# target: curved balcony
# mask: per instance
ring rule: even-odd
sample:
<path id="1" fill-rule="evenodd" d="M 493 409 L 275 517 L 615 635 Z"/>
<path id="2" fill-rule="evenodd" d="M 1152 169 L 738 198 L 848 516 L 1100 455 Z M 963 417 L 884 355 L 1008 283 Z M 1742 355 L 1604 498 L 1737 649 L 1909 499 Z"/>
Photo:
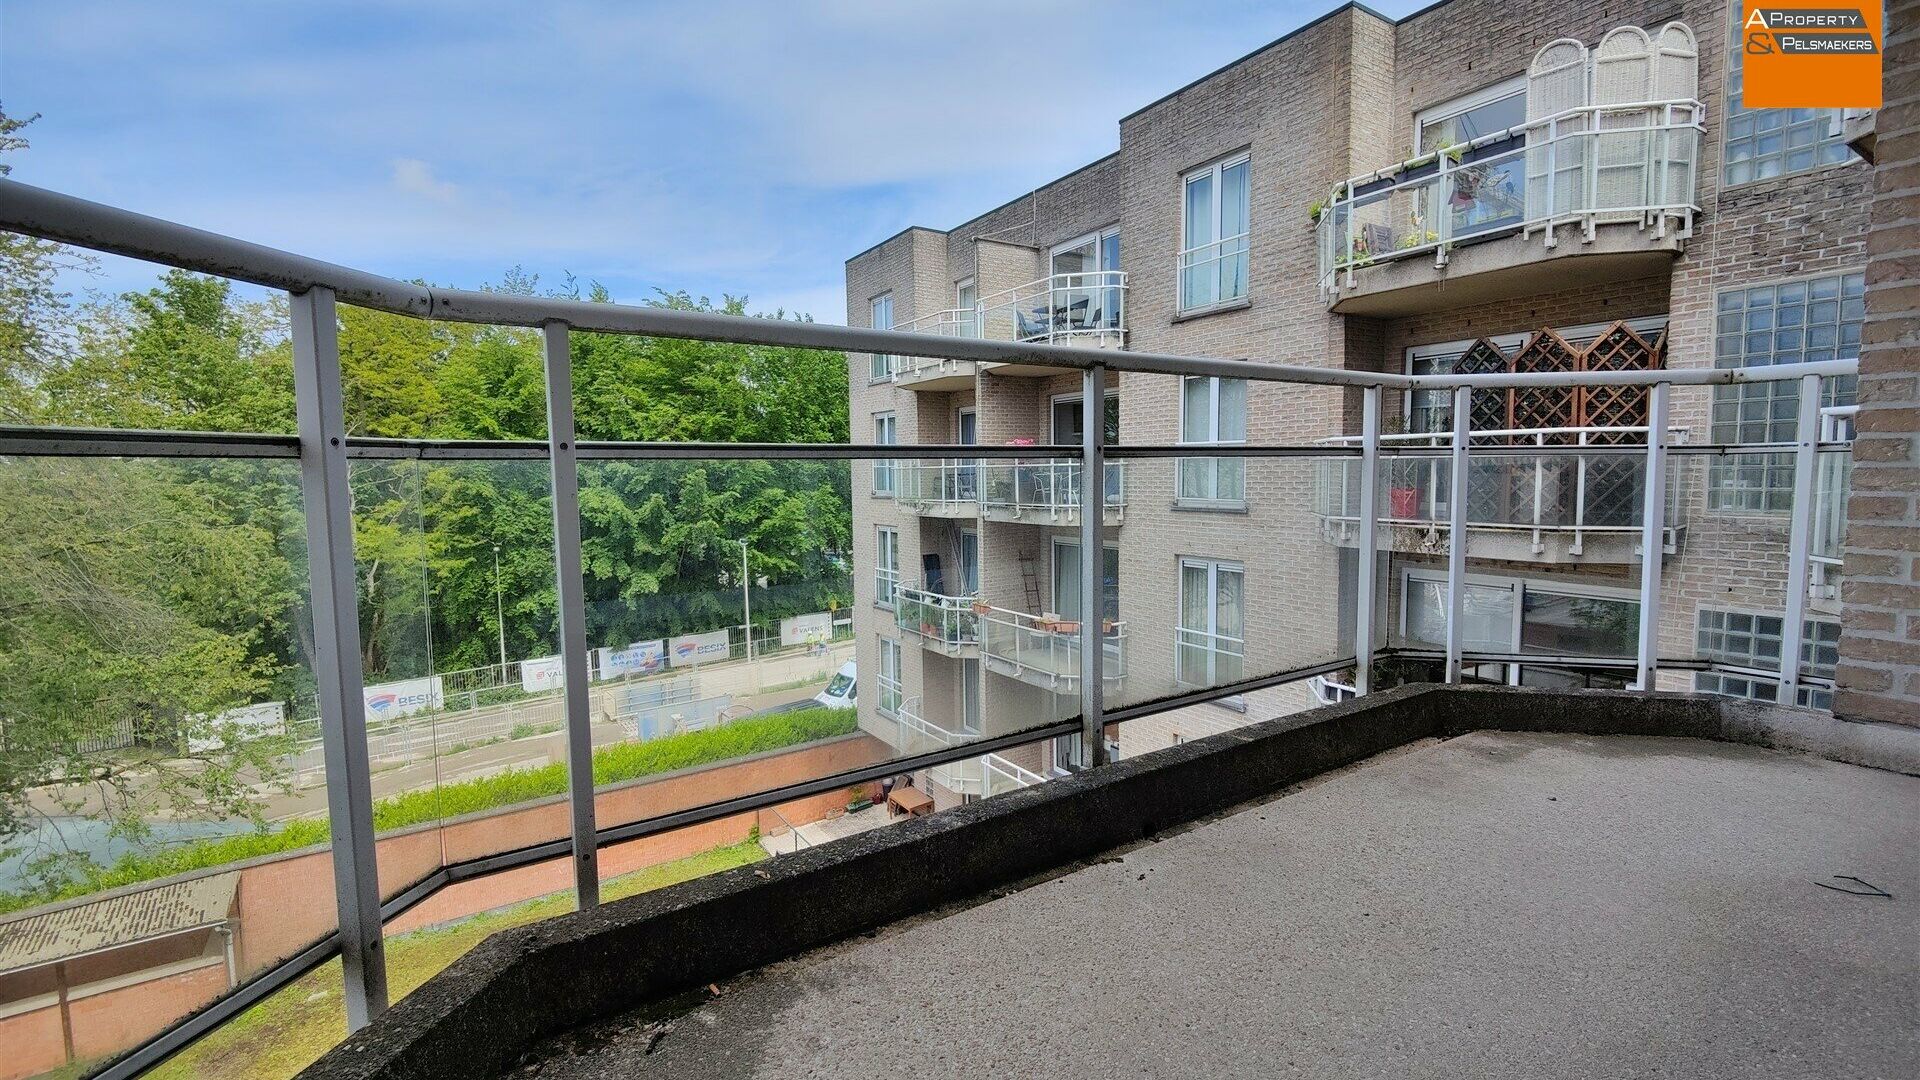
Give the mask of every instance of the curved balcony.
<path id="1" fill-rule="evenodd" d="M 1690 99 L 1578 107 L 1440 150 L 1340 184 L 1320 211 L 1316 226 L 1321 290 L 1333 311 L 1379 316 L 1405 314 L 1551 291 L 1603 272 L 1620 278 L 1655 272 L 1677 255 L 1692 227 L 1699 139 L 1705 107 Z"/>
<path id="2" fill-rule="evenodd" d="M 1642 457 L 1580 452 L 1582 448 L 1646 442 L 1645 426 L 1489 430 L 1473 432 L 1469 450 L 1467 522 L 1471 557 L 1539 563 L 1631 564 L 1637 562 L 1645 473 Z M 1382 457 L 1378 525 L 1394 527 L 1393 549 L 1444 551 L 1451 520 L 1451 433 L 1382 435 L 1382 446 L 1415 452 Z M 1361 460 L 1350 457 L 1319 461 L 1314 506 L 1328 540 L 1341 546 L 1357 546 Z M 1685 459 L 1676 459 L 1667 474 L 1665 551 L 1676 552 L 1685 524 L 1689 471 Z M 1670 428 L 1669 444 L 1686 442 L 1687 428 Z M 1325 445 L 1358 446 L 1356 436 L 1323 441 Z"/>
<path id="3" fill-rule="evenodd" d="M 896 591 L 895 614 L 896 624 L 903 633 L 919 639 L 924 648 L 950 657 L 971 658 L 979 655 L 981 607 L 973 597 L 948 596 L 904 585 Z"/>
<path id="4" fill-rule="evenodd" d="M 978 364 L 970 361 L 908 356 L 898 356 L 892 381 L 903 388 L 931 392 L 947 392 L 972 389 Z M 936 312 L 896 328 L 903 331 L 951 337 L 980 337 L 980 319 L 978 310 L 957 308 Z"/>
<path id="5" fill-rule="evenodd" d="M 977 464 L 981 514 L 991 521 L 1067 526 L 1079 524 L 1082 501 L 1082 464 L 1076 459 L 1048 459 L 1036 461 L 984 461 Z M 1108 462 L 1104 464 L 1103 523 L 1117 526 L 1123 518 L 1125 503 L 1124 462 Z"/>
<path id="6" fill-rule="evenodd" d="M 1080 677 L 1082 628 L 1078 622 L 990 607 L 982 617 L 984 637 L 981 657 L 989 670 L 1061 694 L 1077 693 Z M 1103 625 L 1103 682 L 1112 687 L 1125 677 L 1126 622 L 1106 621 Z"/>
<path id="7" fill-rule="evenodd" d="M 981 510 L 979 491 L 980 464 L 970 459 L 947 459 L 938 461 L 902 461 L 895 465 L 897 505 L 923 517 L 946 518 L 976 518 Z"/>
<path id="8" fill-rule="evenodd" d="M 914 697 L 904 701 L 897 713 L 899 744 L 895 749 L 903 755 L 913 755 L 964 744 L 978 738 L 979 734 L 944 728 L 925 717 L 922 698 Z M 927 769 L 928 775 L 941 786 L 956 794 L 973 795 L 986 795 L 986 767 L 981 757 L 952 762 Z"/>

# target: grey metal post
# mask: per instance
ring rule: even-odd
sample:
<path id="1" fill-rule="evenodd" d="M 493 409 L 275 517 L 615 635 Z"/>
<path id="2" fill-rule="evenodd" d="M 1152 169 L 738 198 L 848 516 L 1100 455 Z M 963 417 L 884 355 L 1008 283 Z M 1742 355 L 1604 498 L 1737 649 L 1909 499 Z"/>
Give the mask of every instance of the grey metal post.
<path id="1" fill-rule="evenodd" d="M 575 432 L 568 325 L 562 321 L 543 323 L 545 379 L 546 383 L 560 641 L 565 687 L 567 765 L 577 905 L 582 910 L 597 907 L 599 900 L 590 707 L 590 672 L 585 625 Z"/>
<path id="2" fill-rule="evenodd" d="M 1796 440 L 1794 482 L 1789 541 L 1787 592 L 1782 630 L 1781 671 L 1777 699 L 1781 704 L 1795 704 L 1799 682 L 1799 661 L 1803 642 L 1811 543 L 1811 532 L 1820 431 L 1821 376 L 1808 374 L 1800 380 Z"/>
<path id="3" fill-rule="evenodd" d="M 1650 390 L 1641 552 L 1640 619 L 1638 633 L 1637 686 L 1644 691 L 1654 690 L 1658 664 L 1659 607 L 1666 511 L 1666 467 L 1671 384 L 1659 383 Z"/>
<path id="4" fill-rule="evenodd" d="M 1456 387 L 1453 394 L 1453 423 L 1450 490 L 1450 517 L 1448 571 L 1448 614 L 1446 644 L 1445 681 L 1450 685 L 1462 681 L 1463 622 L 1467 546 L 1467 502 L 1469 475 L 1469 442 L 1471 431 L 1470 403 L 1472 391 L 1467 387 Z"/>
<path id="5" fill-rule="evenodd" d="M 302 493 L 305 511 L 314 644 L 312 660 L 322 732 L 344 994 L 349 1031 L 357 1031 L 386 1010 L 388 1004 L 368 754 L 344 407 L 333 291 L 318 287 L 289 296 Z"/>
<path id="6" fill-rule="evenodd" d="M 1104 413 L 1105 367 L 1097 364 L 1083 371 L 1083 440 L 1080 549 L 1080 587 L 1082 610 L 1080 614 L 1080 700 L 1082 719 L 1083 760 L 1094 766 L 1106 764 L 1103 716 L 1104 621 L 1103 586 L 1104 551 L 1102 544 L 1104 509 Z"/>
<path id="7" fill-rule="evenodd" d="M 1362 446 L 1359 511 L 1360 523 L 1355 625 L 1356 691 L 1363 695 L 1370 691 L 1370 672 L 1374 649 L 1374 629 L 1377 546 L 1377 481 L 1381 420 L 1382 387 L 1375 385 L 1363 388 Z"/>

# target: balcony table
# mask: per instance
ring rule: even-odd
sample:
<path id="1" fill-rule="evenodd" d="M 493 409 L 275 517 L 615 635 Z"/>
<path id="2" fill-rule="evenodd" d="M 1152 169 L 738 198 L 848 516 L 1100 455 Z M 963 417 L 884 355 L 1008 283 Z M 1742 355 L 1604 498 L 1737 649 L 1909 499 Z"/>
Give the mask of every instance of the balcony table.
<path id="1" fill-rule="evenodd" d="M 931 797 L 918 788 L 904 787 L 897 787 L 889 793 L 888 798 L 891 813 L 892 808 L 897 808 L 911 817 L 931 814 L 934 809 L 934 803 Z"/>

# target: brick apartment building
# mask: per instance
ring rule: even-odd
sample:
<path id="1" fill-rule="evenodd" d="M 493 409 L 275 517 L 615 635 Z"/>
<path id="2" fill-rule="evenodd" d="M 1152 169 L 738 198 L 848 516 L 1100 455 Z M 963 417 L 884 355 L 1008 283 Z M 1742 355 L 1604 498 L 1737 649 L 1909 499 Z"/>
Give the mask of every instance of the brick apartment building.
<path id="1" fill-rule="evenodd" d="M 1735 4 L 1448 0 L 1397 22 L 1351 3 L 1119 120 L 1118 151 L 954 228 L 911 227 L 847 261 L 848 324 L 1390 372 L 1726 367 L 1860 356 L 1875 175 L 1838 111 L 1740 109 Z M 1075 463 L 902 459 L 855 474 L 856 624 L 861 726 L 907 753 L 1075 714 L 1081 627 L 1102 632 L 1109 708 L 1352 655 L 1357 477 L 1350 462 L 1309 458 L 1134 458 L 1111 462 L 1102 489 L 1105 594 L 1096 615 L 1078 597 L 1080 482 Z M 1578 446 L 1645 442 L 1646 394 L 1501 391 L 1473 395 L 1474 444 L 1534 444 L 1545 456 L 1474 459 L 1468 511 L 1467 650 L 1553 657 L 1633 656 L 1638 618 L 1640 459 L 1578 454 Z M 1786 599 L 1791 453 L 1675 456 L 1661 588 L 1660 655 L 1710 661 L 1716 670 L 1662 670 L 1661 687 L 1773 698 Z M 885 444 L 1078 443 L 1082 428 L 1079 372 L 862 355 L 850 357 L 853 437 Z M 1107 439 L 1120 445 L 1306 445 L 1358 434 L 1359 394 L 1334 388 L 1114 373 L 1107 382 Z M 1445 456 L 1394 460 L 1382 475 L 1379 644 L 1434 649 L 1444 638 L 1448 506 Z M 1821 465 L 1798 702 L 1831 708 L 1838 647 L 1847 460 L 1831 453 Z M 1676 389 L 1670 425 L 1676 443 L 1777 444 L 1795 438 L 1795 386 Z M 1110 727 L 1112 751 L 1128 756 L 1338 697 L 1339 672 Z M 1068 767 L 1077 750 L 1068 740 L 940 769 L 920 780 L 941 807 Z M 1453 420 L 1445 394 L 1386 398 L 1388 442 L 1443 446 Z M 1574 665 L 1480 663 L 1471 677 L 1532 684 L 1624 685 L 1633 672 Z M 1821 416 L 1828 440 L 1852 437 L 1856 387 L 1830 378 Z"/>

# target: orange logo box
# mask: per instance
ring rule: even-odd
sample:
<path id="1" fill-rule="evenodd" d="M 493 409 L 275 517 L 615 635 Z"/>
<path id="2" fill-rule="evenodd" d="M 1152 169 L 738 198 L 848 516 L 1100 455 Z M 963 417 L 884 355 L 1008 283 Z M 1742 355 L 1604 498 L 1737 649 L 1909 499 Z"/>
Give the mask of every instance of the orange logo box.
<path id="1" fill-rule="evenodd" d="M 1736 45 L 1743 68 L 1742 106 L 1749 108 L 1878 108 L 1882 102 L 1882 0 L 1778 0 L 1774 2 L 1743 1 L 1741 27 Z"/>

